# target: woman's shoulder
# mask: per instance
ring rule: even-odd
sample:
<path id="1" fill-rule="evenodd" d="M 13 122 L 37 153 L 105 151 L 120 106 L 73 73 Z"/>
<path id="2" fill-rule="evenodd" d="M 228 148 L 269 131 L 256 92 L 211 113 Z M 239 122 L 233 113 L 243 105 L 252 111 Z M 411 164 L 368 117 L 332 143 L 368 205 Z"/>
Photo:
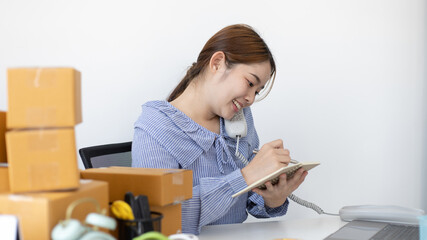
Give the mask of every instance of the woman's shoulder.
<path id="1" fill-rule="evenodd" d="M 159 100 L 155 100 L 153 101 L 149 101 L 143 104 L 141 108 L 141 113 L 135 124 L 137 126 L 142 127 L 148 125 L 153 125 L 153 124 L 157 125 L 161 123 L 163 125 L 169 122 L 172 122 L 170 114 L 172 111 L 172 107 L 167 101 Z"/>
<path id="2" fill-rule="evenodd" d="M 135 127 L 137 127 L 148 130 L 165 130 L 178 129 L 183 132 L 194 131 L 198 129 L 198 126 L 187 116 L 178 109 L 168 102 L 164 100 L 158 100 L 156 101 L 149 101 L 142 105 L 142 110 L 141 114 L 135 124 Z"/>
<path id="3" fill-rule="evenodd" d="M 161 111 L 161 109 L 167 108 L 171 108 L 171 105 L 165 100 L 154 100 L 146 102 L 142 105 L 142 109 L 148 109 L 157 111 Z"/>
<path id="4" fill-rule="evenodd" d="M 184 167 L 189 165 L 193 161 L 203 152 L 205 146 L 212 145 L 213 140 L 202 134 L 198 134 L 199 129 L 195 123 L 188 117 L 168 102 L 166 101 L 151 101 L 142 105 L 142 112 L 135 124 L 134 127 L 140 129 L 139 134 L 143 133 L 147 136 L 149 136 L 176 158 L 179 163 Z M 192 148 L 192 151 L 188 152 L 188 148 Z"/>

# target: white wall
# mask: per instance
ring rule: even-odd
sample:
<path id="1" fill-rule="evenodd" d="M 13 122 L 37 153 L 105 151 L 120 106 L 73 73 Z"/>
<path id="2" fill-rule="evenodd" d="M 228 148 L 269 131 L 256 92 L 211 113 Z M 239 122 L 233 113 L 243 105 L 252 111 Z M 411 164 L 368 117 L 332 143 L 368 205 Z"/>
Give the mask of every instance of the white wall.
<path id="1" fill-rule="evenodd" d="M 300 161 L 320 161 L 322 165 L 310 172 L 305 182 L 296 192 L 298 196 L 317 203 L 326 211 L 337 212 L 341 206 L 357 204 L 394 204 L 427 209 L 426 147 L 427 141 L 426 26 L 427 3 L 422 0 L 362 0 L 244 1 L 112 1 L 90 0 L 60 1 L 0 0 L 0 110 L 7 110 L 7 92 L 6 69 L 10 67 L 41 66 L 70 66 L 82 71 L 83 124 L 76 126 L 77 148 L 100 144 L 132 140 L 133 124 L 140 112 L 140 105 L 148 100 L 165 98 L 178 82 L 210 36 L 226 25 L 245 22 L 256 28 L 269 45 L 276 58 L 278 72 L 275 87 L 267 99 L 254 105 L 253 110 L 260 138 L 263 143 L 282 137 L 293 157 Z M 287 217 L 312 216 L 316 213 L 292 204 Z"/>

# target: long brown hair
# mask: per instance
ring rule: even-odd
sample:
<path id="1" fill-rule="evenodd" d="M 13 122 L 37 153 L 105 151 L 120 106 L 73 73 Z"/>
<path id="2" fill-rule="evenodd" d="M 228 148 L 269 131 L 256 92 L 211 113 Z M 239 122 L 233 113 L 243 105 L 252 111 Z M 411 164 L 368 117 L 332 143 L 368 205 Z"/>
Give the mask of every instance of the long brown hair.
<path id="1" fill-rule="evenodd" d="M 264 41 L 252 27 L 242 24 L 238 24 L 228 26 L 222 29 L 210 38 L 205 45 L 199 55 L 197 60 L 188 70 L 185 76 L 172 92 L 168 98 L 169 103 L 181 95 L 193 79 L 203 72 L 204 68 L 208 65 L 212 56 L 215 52 L 222 51 L 225 55 L 225 62 L 227 67 L 230 68 L 235 64 L 245 64 L 258 63 L 266 61 L 270 61 L 271 69 L 270 80 L 265 87 L 264 94 L 257 99 L 257 101 L 264 99 L 270 91 L 274 82 L 276 71 L 275 61 L 268 47 Z"/>

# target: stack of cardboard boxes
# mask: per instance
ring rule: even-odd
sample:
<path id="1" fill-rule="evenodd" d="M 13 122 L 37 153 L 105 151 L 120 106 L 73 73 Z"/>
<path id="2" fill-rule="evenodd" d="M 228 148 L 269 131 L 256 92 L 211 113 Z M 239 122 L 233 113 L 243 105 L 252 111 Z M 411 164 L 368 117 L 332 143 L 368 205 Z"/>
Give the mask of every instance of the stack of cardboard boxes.
<path id="1" fill-rule="evenodd" d="M 35 68 L 31 69 L 8 69 L 8 85 L 9 107 L 7 115 L 7 129 L 11 129 L 6 133 L 7 157 L 8 155 L 10 185 L 12 192 L 47 191 L 63 189 L 76 189 L 79 185 L 74 126 L 82 121 L 81 111 L 80 82 L 80 73 L 72 68 Z"/>
<path id="2" fill-rule="evenodd" d="M 101 208 L 108 208 L 108 186 L 106 182 L 92 181 L 80 181 L 77 159 L 74 126 L 82 122 L 81 103 L 81 85 L 80 72 L 72 68 L 17 68 L 8 70 L 8 113 L 0 113 L 0 128 L 2 139 L 0 143 L 0 162 L 8 162 L 8 167 L 0 167 L 0 175 L 1 181 L 0 192 L 0 214 L 12 214 L 18 216 L 22 239 L 50 239 L 50 232 L 57 223 L 65 218 L 65 211 L 69 204 L 79 198 L 88 197 L 96 199 L 100 204 Z M 95 212 L 96 208 L 89 203 L 76 209 L 72 217 L 83 221 L 88 213 Z M 6 152 L 2 141 L 5 133 L 6 139 Z M 6 117 L 6 128 L 2 127 Z M 5 185 L 3 179 L 8 181 Z"/>
<path id="3" fill-rule="evenodd" d="M 107 209 L 114 200 L 124 200 L 125 193 L 132 192 L 135 196 L 144 194 L 148 197 L 151 210 L 159 212 L 164 216 L 161 222 L 161 232 L 166 235 L 174 234 L 181 231 L 181 203 L 192 197 L 192 174 L 191 170 L 173 169 L 153 169 L 118 167 L 88 169 L 79 173 L 75 140 L 74 126 L 82 122 L 80 72 L 70 68 L 17 68 L 8 70 L 8 90 L 9 108 L 7 114 L 0 111 L 0 214 L 12 214 L 18 217 L 20 230 L 22 239 L 50 239 L 51 230 L 61 220 L 65 219 L 66 207 L 75 200 L 86 197 L 94 198 L 99 202 L 102 209 Z M 94 205 L 88 202 L 76 208 L 71 217 L 83 221 L 88 213 L 97 211 Z"/>

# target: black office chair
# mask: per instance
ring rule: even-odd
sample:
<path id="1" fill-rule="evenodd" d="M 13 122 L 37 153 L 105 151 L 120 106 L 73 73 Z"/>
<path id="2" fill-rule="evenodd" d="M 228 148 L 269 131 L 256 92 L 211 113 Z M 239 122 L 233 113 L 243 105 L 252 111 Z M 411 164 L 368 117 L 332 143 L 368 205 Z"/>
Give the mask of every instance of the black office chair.
<path id="1" fill-rule="evenodd" d="M 131 150 L 132 142 L 126 142 L 122 143 L 110 144 L 81 148 L 79 151 L 80 156 L 84 165 L 86 169 L 91 168 L 96 168 L 114 166 L 120 166 L 131 167 L 132 162 L 131 155 Z"/>

